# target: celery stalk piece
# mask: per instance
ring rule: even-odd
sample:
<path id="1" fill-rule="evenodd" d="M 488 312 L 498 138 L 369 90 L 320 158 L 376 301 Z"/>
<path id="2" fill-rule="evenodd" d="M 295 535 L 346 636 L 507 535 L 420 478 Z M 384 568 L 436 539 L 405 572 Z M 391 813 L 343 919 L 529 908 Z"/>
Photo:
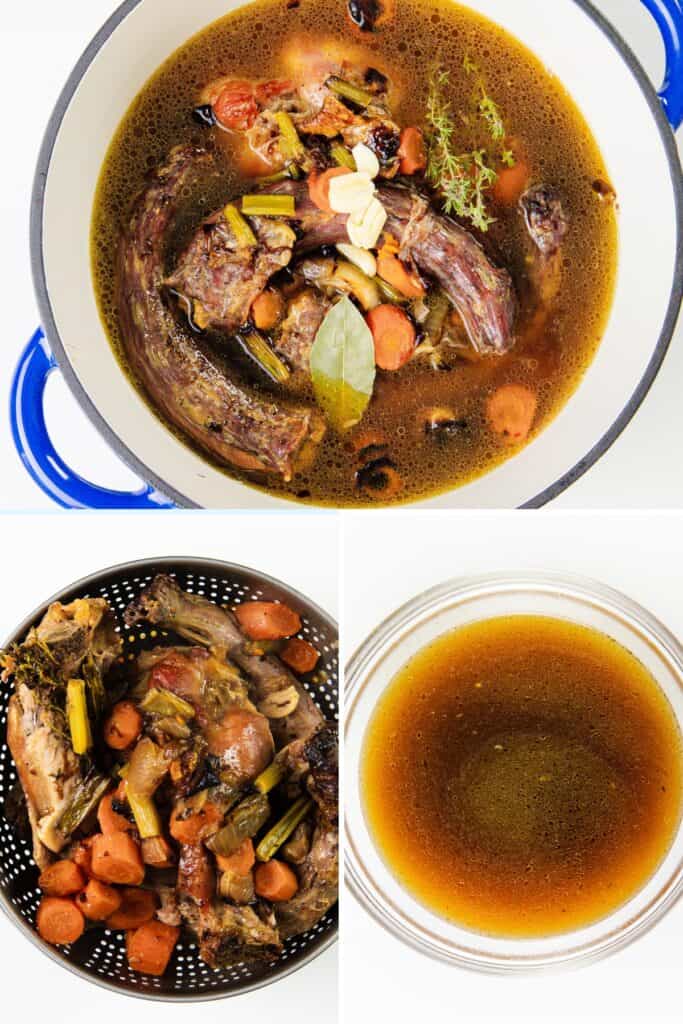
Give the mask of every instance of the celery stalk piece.
<path id="1" fill-rule="evenodd" d="M 260 794 L 264 794 L 268 793 L 279 784 L 285 773 L 281 765 L 274 760 L 254 781 L 254 786 Z"/>
<path id="2" fill-rule="evenodd" d="M 92 746 L 93 742 L 87 707 L 85 681 L 78 679 L 70 679 L 67 685 L 66 704 L 67 716 L 74 753 L 78 755 L 84 755 Z"/>
<path id="3" fill-rule="evenodd" d="M 345 80 L 336 76 L 332 76 L 326 80 L 327 87 L 334 93 L 340 97 L 348 100 L 360 107 L 365 108 L 373 101 L 373 95 L 369 92 L 348 82 Z"/>
<path id="4" fill-rule="evenodd" d="M 165 716 L 173 716 L 178 715 L 183 718 L 194 718 L 195 710 L 191 704 L 170 691 L 151 688 L 145 695 L 139 706 L 144 711 Z"/>
<path id="5" fill-rule="evenodd" d="M 240 333 L 237 338 L 253 359 L 270 378 L 277 383 L 282 383 L 290 377 L 290 370 L 286 365 L 269 346 L 265 339 L 255 331 Z"/>
<path id="6" fill-rule="evenodd" d="M 357 169 L 355 160 L 351 151 L 340 143 L 333 143 L 330 148 L 330 154 L 335 162 L 338 166 L 347 168 L 355 172 Z"/>
<path id="7" fill-rule="evenodd" d="M 242 213 L 249 215 L 286 217 L 295 215 L 295 198 L 290 195 L 267 195 L 254 194 L 242 196 Z"/>
<path id="8" fill-rule="evenodd" d="M 290 115 L 285 111 L 278 111 L 273 115 L 280 131 L 280 149 L 286 160 L 296 161 L 301 159 L 305 153 L 304 147 Z"/>
<path id="9" fill-rule="evenodd" d="M 257 246 L 257 240 L 251 228 L 239 211 L 233 204 L 228 204 L 224 209 L 224 215 L 236 239 L 238 245 L 248 248 Z"/>
<path id="10" fill-rule="evenodd" d="M 301 797 L 295 802 L 259 843 L 256 850 L 256 856 L 261 861 L 268 861 L 273 857 L 280 847 L 289 837 L 301 821 L 306 817 L 313 805 L 313 800 L 307 797 Z"/>
<path id="11" fill-rule="evenodd" d="M 161 835 L 162 829 L 160 818 L 152 797 L 141 796 L 134 794 L 126 785 L 126 798 L 130 806 L 137 828 L 142 839 L 152 838 Z"/>
<path id="12" fill-rule="evenodd" d="M 240 802 L 228 815 L 225 826 L 218 832 L 206 841 L 207 847 L 215 854 L 222 856 L 229 856 L 236 851 L 244 840 L 253 837 L 266 822 L 270 814 L 269 802 L 266 796 L 262 794 L 252 794 Z"/>
<path id="13" fill-rule="evenodd" d="M 107 777 L 96 773 L 87 777 L 78 787 L 70 803 L 64 811 L 57 826 L 59 831 L 63 836 L 68 837 L 76 830 L 98 803 L 109 787 L 111 780 Z"/>

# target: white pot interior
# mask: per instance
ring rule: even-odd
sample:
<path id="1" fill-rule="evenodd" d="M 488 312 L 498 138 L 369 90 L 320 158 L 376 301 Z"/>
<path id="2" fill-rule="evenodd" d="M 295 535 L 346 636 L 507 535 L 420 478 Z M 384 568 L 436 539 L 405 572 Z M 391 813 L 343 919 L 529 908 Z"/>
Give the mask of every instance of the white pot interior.
<path id="1" fill-rule="evenodd" d="M 502 25 L 534 51 L 569 90 L 595 134 L 619 197 L 620 257 L 615 300 L 606 335 L 578 391 L 548 428 L 526 450 L 478 481 L 423 504 L 433 507 L 518 507 L 553 484 L 590 452 L 627 406 L 651 360 L 665 320 L 673 284 L 676 253 L 676 201 L 666 149 L 644 93 L 620 54 L 583 9 L 571 0 L 514 0 L 469 0 L 467 5 Z M 65 113 L 55 143 L 46 184 L 43 219 L 43 256 L 47 288 L 57 330 L 77 378 L 110 429 L 144 466 L 192 502 L 205 507 L 273 507 L 289 504 L 235 482 L 200 459 L 174 437 L 149 410 L 118 367 L 99 318 L 89 266 L 89 230 L 95 186 L 108 145 L 126 109 L 154 70 L 194 33 L 241 4 L 235 0 L 165 0 L 163 19 L 154 0 L 143 0 L 112 33 L 87 70 Z M 615 117 L 615 111 L 628 109 L 628 118 Z"/>

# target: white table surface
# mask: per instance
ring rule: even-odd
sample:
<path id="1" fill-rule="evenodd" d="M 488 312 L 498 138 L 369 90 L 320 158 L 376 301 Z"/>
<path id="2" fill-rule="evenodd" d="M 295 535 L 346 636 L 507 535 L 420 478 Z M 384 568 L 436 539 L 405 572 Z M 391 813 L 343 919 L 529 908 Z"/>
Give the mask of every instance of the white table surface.
<path id="1" fill-rule="evenodd" d="M 3 111 L 4 138 L 12 143 L 11 158 L 5 158 L 0 169 L 0 218 L 5 240 L 0 250 L 0 271 L 6 294 L 3 311 L 3 339 L 0 354 L 0 506 L 4 508 L 49 508 L 52 504 L 25 473 L 11 445 L 6 412 L 10 376 L 18 356 L 38 322 L 29 266 L 28 215 L 31 182 L 43 130 L 56 98 L 75 61 L 96 30 L 114 8 L 114 0 L 70 0 L 64 5 L 46 0 L 25 0 L 5 5 L 0 40 L 0 89 L 6 100 Z M 671 455 L 683 427 L 683 404 L 680 400 L 680 383 L 683 378 L 683 332 L 680 327 L 667 361 L 643 407 L 612 450 L 580 481 L 554 503 L 558 507 L 683 507 L 683 474 Z M 126 488 L 135 481 L 133 474 L 119 462 L 74 401 L 62 379 L 54 373 L 48 386 L 48 424 L 57 448 L 73 468 L 98 484 Z M 663 57 L 658 33 L 638 0 L 597 0 L 597 4 L 622 31 L 656 82 L 662 78 Z M 615 109 L 615 118 L 626 113 Z"/>
<path id="2" fill-rule="evenodd" d="M 342 530 L 345 563 L 342 623 L 345 661 L 374 627 L 403 603 L 432 586 L 463 574 L 530 569 L 577 573 L 595 578 L 624 592 L 654 613 L 679 637 L 683 634 L 683 604 L 680 599 L 680 583 L 683 572 L 683 518 L 680 513 L 582 513 L 558 511 L 554 514 L 482 513 L 408 513 L 363 517 L 354 512 L 345 517 Z M 481 1020 L 497 1022 L 578 1022 L 598 1024 L 607 1021 L 680 1021 L 683 942 L 683 903 L 679 902 L 648 934 L 611 958 L 581 969 L 542 975 L 506 977 L 479 974 L 431 960 L 385 932 L 348 893 L 342 904 L 342 989 L 345 1021 L 385 1020 L 397 1024 L 434 1020 L 473 1024 Z M 348 762 L 344 771 L 345 786 L 352 787 L 357 779 L 357 765 Z"/>
<path id="3" fill-rule="evenodd" d="M 207 557 L 240 563 L 273 576 L 299 590 L 336 618 L 338 613 L 337 575 L 336 571 L 337 519 L 332 515 L 291 514 L 280 516 L 185 512 L 167 516 L 144 513 L 84 513 L 56 512 L 52 516 L 8 514 L 0 518 L 0 557 L 5 585 L 0 588 L 0 645 L 26 616 L 53 594 L 83 576 L 131 559 L 170 556 Z M 208 1024 L 238 1017 L 247 1024 L 335 1024 L 337 1017 L 337 943 L 294 975 L 258 991 L 217 1002 L 188 1005 L 149 1003 L 106 991 L 76 977 L 48 959 L 27 941 L 0 912 L 0 975 L 2 991 L 2 1019 L 57 1024 L 177 1024 L 191 1020 L 193 1024 Z M 305 549 L 310 557 L 300 557 Z"/>

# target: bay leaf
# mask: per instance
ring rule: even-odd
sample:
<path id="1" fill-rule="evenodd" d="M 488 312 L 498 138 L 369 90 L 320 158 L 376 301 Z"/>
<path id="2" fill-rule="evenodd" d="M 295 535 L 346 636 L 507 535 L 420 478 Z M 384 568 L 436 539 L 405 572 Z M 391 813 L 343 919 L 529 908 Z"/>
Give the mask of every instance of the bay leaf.
<path id="1" fill-rule="evenodd" d="M 322 322 L 311 350 L 310 363 L 313 387 L 316 399 L 331 426 L 341 434 L 360 421 L 372 395 L 375 378 L 375 355 L 372 335 L 362 315 L 348 297 L 344 297 L 333 306 Z"/>

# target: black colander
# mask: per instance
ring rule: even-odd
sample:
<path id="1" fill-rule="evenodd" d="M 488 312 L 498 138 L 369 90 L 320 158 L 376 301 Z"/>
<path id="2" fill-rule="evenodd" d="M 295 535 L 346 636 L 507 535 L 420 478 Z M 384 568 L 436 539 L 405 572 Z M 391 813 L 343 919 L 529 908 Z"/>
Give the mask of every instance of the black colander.
<path id="1" fill-rule="evenodd" d="M 12 687 L 0 685 L 0 902 L 12 922 L 46 954 L 78 975 L 117 992 L 160 1000 L 205 1000 L 227 997 L 269 984 L 304 966 L 336 940 L 338 914 L 336 906 L 305 934 L 287 940 L 278 961 L 264 965 L 242 964 L 214 971 L 200 960 L 196 944 L 181 939 L 163 978 L 137 974 L 128 968 L 123 933 L 100 929 L 87 930 L 78 942 L 69 947 L 53 947 L 40 940 L 33 923 L 41 894 L 37 886 L 38 872 L 32 860 L 31 847 L 6 817 L 5 803 L 18 777 L 6 742 L 7 707 Z M 49 599 L 18 626 L 4 644 L 22 640 L 31 626 L 39 621 L 52 601 L 67 603 L 78 597 L 105 597 L 111 606 L 124 639 L 124 655 L 131 659 L 143 649 L 179 641 L 173 634 L 151 629 L 142 624 L 129 629 L 123 622 L 123 610 L 159 571 L 172 575 L 184 590 L 202 595 L 219 604 L 235 604 L 255 598 L 282 600 L 302 616 L 301 634 L 321 652 L 315 683 L 306 687 L 327 719 L 338 718 L 338 636 L 335 622 L 313 603 L 277 580 L 239 565 L 210 560 L 187 558 L 164 558 L 131 562 L 110 568 L 74 583 Z"/>

